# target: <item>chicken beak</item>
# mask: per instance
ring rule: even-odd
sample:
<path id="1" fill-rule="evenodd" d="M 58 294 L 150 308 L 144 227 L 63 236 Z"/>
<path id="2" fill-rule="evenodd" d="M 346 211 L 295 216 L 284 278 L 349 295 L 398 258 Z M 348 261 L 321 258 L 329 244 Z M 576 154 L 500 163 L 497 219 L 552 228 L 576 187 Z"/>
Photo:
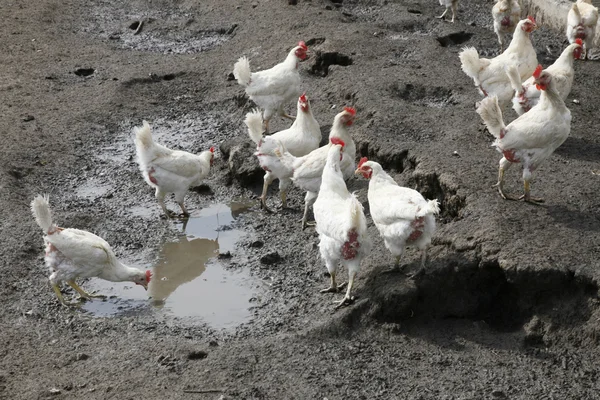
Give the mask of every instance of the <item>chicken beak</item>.
<path id="1" fill-rule="evenodd" d="M 356 169 L 354 173 L 356 176 L 360 176 L 361 174 L 361 173 L 360 169 Z"/>
<path id="2" fill-rule="evenodd" d="M 143 287 L 147 292 L 148 288 L 148 284 L 146 283 L 140 285 L 143 286 Z"/>

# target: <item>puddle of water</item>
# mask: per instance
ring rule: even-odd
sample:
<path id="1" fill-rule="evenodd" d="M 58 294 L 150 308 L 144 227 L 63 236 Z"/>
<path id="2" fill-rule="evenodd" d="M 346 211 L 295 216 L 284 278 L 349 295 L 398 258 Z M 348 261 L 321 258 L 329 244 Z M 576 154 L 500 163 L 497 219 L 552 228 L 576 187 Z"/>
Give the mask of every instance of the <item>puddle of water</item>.
<path id="1" fill-rule="evenodd" d="M 82 184 L 78 185 L 75 190 L 75 194 L 79 197 L 93 199 L 104 196 L 106 194 L 112 189 L 112 185 L 105 183 L 101 183 L 94 179 L 91 179 Z"/>
<path id="2" fill-rule="evenodd" d="M 153 311 L 176 317 L 199 319 L 215 328 L 230 328 L 250 320 L 249 301 L 254 295 L 254 288 L 258 285 L 247 269 L 235 271 L 226 270 L 217 258 L 218 254 L 233 251 L 237 242 L 244 236 L 245 232 L 231 228 L 231 224 L 242 213 L 246 211 L 255 204 L 243 201 L 234 201 L 228 205 L 224 204 L 215 204 L 194 213 L 188 221 L 175 223 L 181 234 L 176 241 L 165 243 L 159 253 L 158 261 L 152 269 L 154 275 L 147 292 L 131 283 L 114 283 L 95 279 L 87 285 L 105 295 L 118 296 L 104 301 L 94 301 L 86 303 L 82 308 L 96 316 L 111 316 Z"/>

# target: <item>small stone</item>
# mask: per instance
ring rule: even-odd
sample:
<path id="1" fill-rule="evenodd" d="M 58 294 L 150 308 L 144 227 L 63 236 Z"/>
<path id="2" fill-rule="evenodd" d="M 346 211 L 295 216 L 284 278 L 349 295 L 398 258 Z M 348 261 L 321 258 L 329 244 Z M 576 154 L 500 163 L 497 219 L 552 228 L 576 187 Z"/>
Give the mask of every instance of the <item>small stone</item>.
<path id="1" fill-rule="evenodd" d="M 216 340 L 212 340 L 209 342 L 209 346 L 212 347 L 216 347 L 218 346 L 218 342 Z"/>
<path id="2" fill-rule="evenodd" d="M 453 156 L 460 157 L 460 154 L 456 151 L 454 151 L 453 154 Z"/>
<path id="3" fill-rule="evenodd" d="M 250 245 L 251 248 L 259 248 L 263 247 L 264 243 L 263 241 L 257 240 L 253 242 Z"/>
<path id="4" fill-rule="evenodd" d="M 253 2 L 251 5 L 252 8 L 255 8 L 259 5 L 258 4 L 257 2 Z"/>
<path id="5" fill-rule="evenodd" d="M 235 77 L 233 73 L 232 72 L 228 74 L 227 77 L 227 81 L 234 81 L 235 79 Z"/>
<path id="6" fill-rule="evenodd" d="M 580 104 L 580 101 L 578 99 L 574 99 L 573 98 L 572 103 L 576 104 Z"/>
<path id="7" fill-rule="evenodd" d="M 27 115 L 22 118 L 22 121 L 27 122 L 35 120 L 35 117 L 31 115 Z"/>
<path id="8" fill-rule="evenodd" d="M 260 258 L 260 262 L 263 264 L 267 265 L 271 265 L 276 263 L 282 259 L 278 252 L 274 251 L 266 254 Z"/>
<path id="9" fill-rule="evenodd" d="M 196 351 L 192 351 L 188 354 L 187 358 L 190 360 L 197 360 L 206 358 L 208 355 L 208 353 L 204 351 L 200 350 Z"/>
<path id="10" fill-rule="evenodd" d="M 507 397 L 505 393 L 503 391 L 499 390 L 495 390 L 491 393 L 493 397 L 498 398 L 505 398 Z"/>
<path id="11" fill-rule="evenodd" d="M 76 361 L 78 361 L 87 360 L 89 357 L 90 356 L 84 353 L 78 353 L 76 356 Z"/>
<path id="12" fill-rule="evenodd" d="M 51 388 L 49 391 L 50 394 L 52 395 L 56 395 L 61 394 L 61 390 L 56 388 Z"/>
<path id="13" fill-rule="evenodd" d="M 232 258 L 232 255 L 230 251 L 228 251 L 224 253 L 220 253 L 218 256 L 218 259 L 227 259 Z"/>

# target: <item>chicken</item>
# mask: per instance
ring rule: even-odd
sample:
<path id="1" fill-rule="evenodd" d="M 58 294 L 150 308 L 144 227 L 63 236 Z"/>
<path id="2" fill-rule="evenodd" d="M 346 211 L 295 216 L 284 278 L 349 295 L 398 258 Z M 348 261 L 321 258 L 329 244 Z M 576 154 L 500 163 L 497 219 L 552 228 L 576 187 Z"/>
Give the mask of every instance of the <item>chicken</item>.
<path id="1" fill-rule="evenodd" d="M 292 182 L 293 170 L 284 166 L 276 155 L 274 151 L 278 146 L 278 142 L 282 143 L 290 154 L 297 157 L 303 156 L 318 148 L 321 140 L 321 134 L 320 127 L 313 115 L 308 98 L 304 94 L 298 99 L 297 117 L 290 128 L 266 137 L 262 136 L 262 118 L 259 110 L 247 114 L 245 121 L 250 137 L 257 145 L 256 155 L 262 168 L 266 171 L 261 199 L 262 207 L 267 210 L 266 200 L 268 187 L 275 179 L 279 179 L 279 187 L 283 208 L 287 207 L 287 192 Z"/>
<path id="2" fill-rule="evenodd" d="M 595 36 L 596 28 L 598 21 L 598 8 L 594 7 L 591 0 L 577 0 L 577 2 L 573 4 L 571 10 L 569 10 L 567 18 L 567 38 L 571 44 L 575 43 L 576 39 L 582 39 L 584 43 L 584 51 L 583 60 L 587 59 L 589 56 L 589 51 L 591 50 Z"/>
<path id="3" fill-rule="evenodd" d="M 444 12 L 441 16 L 435 18 L 442 19 L 444 18 L 449 9 L 451 9 L 452 13 L 452 17 L 451 22 L 453 23 L 455 22 L 455 18 L 456 12 L 458 5 L 458 0 L 439 0 L 440 5 L 445 6 L 446 8 Z"/>
<path id="4" fill-rule="evenodd" d="M 189 187 L 200 185 L 203 179 L 207 177 L 214 160 L 214 147 L 197 155 L 182 151 L 170 149 L 153 141 L 151 129 L 149 123 L 143 120 L 143 127 L 134 128 L 137 157 L 138 164 L 145 181 L 156 190 L 155 195 L 165 215 L 170 218 L 173 213 L 166 208 L 164 201 L 166 194 L 175 193 L 175 198 L 182 211 L 182 216 L 190 216 L 184 205 L 185 195 Z"/>
<path id="5" fill-rule="evenodd" d="M 436 228 L 435 215 L 439 213 L 439 205 L 437 200 L 427 201 L 420 193 L 415 190 L 399 186 L 383 169 L 380 164 L 363 157 L 360 161 L 355 173 L 369 179 L 368 198 L 371 216 L 384 241 L 386 247 L 396 258 L 396 266 L 399 266 L 404 249 L 409 246 L 414 246 L 422 251 L 421 268 L 425 265 L 428 247 Z"/>
<path id="6" fill-rule="evenodd" d="M 331 281 L 330 287 L 321 291 L 323 293 L 331 292 L 335 293 L 344 288 L 344 284 L 338 286 L 336 282 L 336 273 L 338 261 L 347 268 L 349 277 L 346 294 L 342 300 L 338 302 L 337 308 L 348 304 L 352 301 L 351 292 L 355 277 L 359 270 L 361 261 L 370 251 L 371 243 L 367 235 L 367 224 L 362 205 L 354 194 L 349 193 L 345 184 L 341 162 L 345 156 L 343 151 L 344 141 L 339 141 L 339 144 L 332 144 L 327 150 L 326 163 L 323 169 L 322 180 L 317 198 L 314 204 L 314 213 L 317 224 L 316 230 L 319 235 L 319 248 L 321 256 L 325 262 Z"/>
<path id="7" fill-rule="evenodd" d="M 329 136 L 330 142 L 326 145 L 319 148 L 302 157 L 295 157 L 287 151 L 284 146 L 280 144 L 275 152 L 285 167 L 293 171 L 293 175 L 292 180 L 296 186 L 307 192 L 305 198 L 305 207 L 302 222 L 302 228 L 305 229 L 308 224 L 307 219 L 309 207 L 315 202 L 321 183 L 321 177 L 327 158 L 328 151 L 332 144 L 336 143 L 333 139 L 339 139 L 345 143 L 343 147 L 344 156 L 341 165 L 343 175 L 345 180 L 352 176 L 355 166 L 356 147 L 354 142 L 348 131 L 348 127 L 352 125 L 356 114 L 356 109 L 349 107 L 345 107 L 343 111 L 337 114 L 335 118 Z"/>
<path id="8" fill-rule="evenodd" d="M 538 203 L 544 200 L 530 197 L 530 183 L 532 172 L 560 146 L 567 138 L 570 132 L 571 114 L 557 90 L 553 75 L 539 65 L 534 74 L 534 83 L 542 92 L 538 104 L 529 111 L 518 118 L 508 125 L 504 124 L 501 110 L 495 96 L 484 99 L 480 104 L 477 111 L 485 123 L 489 131 L 496 139 L 493 145 L 504 155 L 499 164 L 499 174 L 497 187 L 501 196 L 505 199 L 517 200 L 503 192 L 504 175 L 506 170 L 514 163 L 521 163 L 523 167 L 524 195 L 519 198 L 529 202 Z"/>
<path id="9" fill-rule="evenodd" d="M 500 55 L 492 59 L 479 58 L 477 51 L 474 47 L 465 47 L 459 55 L 463 72 L 474 80 L 475 86 L 479 88 L 481 94 L 486 97 L 496 95 L 502 105 L 509 103 L 513 96 L 513 90 L 505 70 L 505 66 L 513 64 L 517 66 L 522 81 L 531 76 L 537 65 L 537 56 L 530 39 L 529 34 L 538 27 L 532 16 L 518 23 L 509 47 Z"/>
<path id="10" fill-rule="evenodd" d="M 582 53 L 582 39 L 576 39 L 576 43 L 570 45 L 565 49 L 557 60 L 550 66 L 546 70 L 552 74 L 556 89 L 559 93 L 561 98 L 565 101 L 571 90 L 574 77 L 574 60 L 580 58 Z M 533 83 L 535 77 L 531 77 L 522 84 L 517 70 L 514 65 L 507 66 L 506 72 L 509 77 L 512 86 L 515 91 L 515 95 L 512 101 L 514 109 L 519 116 L 528 111 L 538 103 L 540 98 L 541 92 Z"/>
<path id="11" fill-rule="evenodd" d="M 513 33 L 521 17 L 521 7 L 518 0 L 497 0 L 496 4 L 493 6 L 492 11 L 494 30 L 498 38 L 498 41 L 500 45 L 500 52 L 504 51 L 504 40 L 507 35 Z"/>
<path id="12" fill-rule="evenodd" d="M 267 70 L 255 72 L 251 72 L 249 62 L 246 57 L 241 57 L 234 66 L 233 73 L 239 84 L 245 87 L 248 95 L 258 106 L 264 110 L 265 129 L 268 133 L 269 127 L 269 121 L 276 112 L 283 117 L 291 119 L 295 118 L 285 113 L 283 107 L 294 98 L 301 94 L 300 87 L 301 80 L 298 70 L 299 62 L 307 58 L 307 52 L 308 48 L 302 40 L 298 45 L 291 50 L 284 61 Z"/>
<path id="13" fill-rule="evenodd" d="M 45 253 L 45 263 L 51 273 L 49 279 L 53 289 L 62 305 L 68 306 L 63 297 L 59 287 L 60 283 L 64 281 L 80 294 L 81 298 L 89 300 L 95 297 L 103 297 L 105 296 L 88 294 L 74 282 L 78 278 L 87 278 L 96 277 L 113 282 L 130 281 L 142 286 L 146 289 L 152 275 L 149 270 L 145 271 L 125 265 L 117 259 L 109 244 L 102 238 L 86 231 L 69 228 L 60 228 L 52 220 L 48 196 L 39 195 L 31 202 L 31 207 L 34 218 L 44 233 Z"/>

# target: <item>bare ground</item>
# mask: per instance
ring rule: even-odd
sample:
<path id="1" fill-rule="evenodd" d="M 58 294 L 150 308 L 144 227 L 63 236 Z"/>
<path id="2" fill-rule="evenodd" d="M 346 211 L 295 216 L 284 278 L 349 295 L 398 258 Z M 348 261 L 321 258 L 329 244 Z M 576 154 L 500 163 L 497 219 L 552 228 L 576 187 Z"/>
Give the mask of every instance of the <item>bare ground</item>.
<path id="1" fill-rule="evenodd" d="M 568 100 L 573 116 L 571 137 L 534 176 L 533 192 L 547 199 L 543 206 L 503 201 L 490 186 L 495 182 L 498 157 L 472 105 L 480 98 L 460 67 L 457 54 L 462 45 L 472 45 L 492 56 L 497 49 L 489 14 L 491 1 L 462 1 L 456 25 L 432 18 L 442 12 L 435 1 L 384 1 L 344 0 L 341 6 L 322 1 L 299 1 L 295 7 L 282 0 L 232 1 L 70 1 L 39 0 L 3 3 L 0 131 L 4 142 L 0 163 L 1 242 L 0 397 L 8 399 L 216 399 L 222 396 L 237 399 L 596 399 L 598 394 L 598 281 L 600 229 L 598 158 L 600 152 L 595 107 L 600 76 L 596 62 L 577 62 L 574 88 Z M 316 232 L 299 230 L 303 193 L 291 193 L 291 210 L 272 215 L 256 211 L 241 216 L 237 223 L 250 233 L 228 263 L 228 268 L 248 267 L 256 278 L 269 282 L 252 308 L 253 320 L 232 330 L 218 331 L 205 324 L 134 313 L 116 318 L 98 318 L 60 307 L 47 284 L 47 272 L 43 264 L 41 235 L 27 208 L 35 193 L 48 192 L 59 224 L 102 233 L 120 256 L 141 266 L 152 265 L 160 245 L 177 234 L 172 222 L 161 220 L 151 191 L 137 172 L 129 131 L 144 118 L 167 132 L 178 132 L 171 143 L 193 152 L 218 144 L 222 150 L 206 190 L 186 196 L 192 210 L 237 197 L 256 197 L 263 176 L 253 162 L 242 118 L 252 106 L 228 74 L 239 55 L 248 55 L 255 70 L 272 66 L 300 39 L 309 41 L 312 57 L 301 66 L 304 84 L 325 135 L 338 108 L 349 103 L 359 110 L 353 134 L 360 153 L 381 162 L 400 181 L 443 203 L 426 273 L 413 281 L 401 273 L 383 273 L 394 262 L 371 226 L 377 249 L 363 267 L 356 291 L 359 298 L 352 307 L 333 313 L 331 298 L 317 293 L 328 282 L 316 253 Z M 533 34 L 540 61 L 548 66 L 565 45 L 562 33 L 543 28 Z M 508 172 L 508 189 L 513 192 L 522 190 L 517 167 Z M 407 271 L 416 268 L 419 255 L 410 251 L 404 260 Z M 282 259 L 272 264 L 260 263 L 261 256 L 276 251 Z M 351 182 L 366 204 L 366 182 Z M 266 243 L 262 248 L 248 247 L 254 239 Z M 140 19 L 145 21 L 138 36 L 133 34 Z M 274 121 L 277 128 L 285 128 L 286 121 Z"/>

